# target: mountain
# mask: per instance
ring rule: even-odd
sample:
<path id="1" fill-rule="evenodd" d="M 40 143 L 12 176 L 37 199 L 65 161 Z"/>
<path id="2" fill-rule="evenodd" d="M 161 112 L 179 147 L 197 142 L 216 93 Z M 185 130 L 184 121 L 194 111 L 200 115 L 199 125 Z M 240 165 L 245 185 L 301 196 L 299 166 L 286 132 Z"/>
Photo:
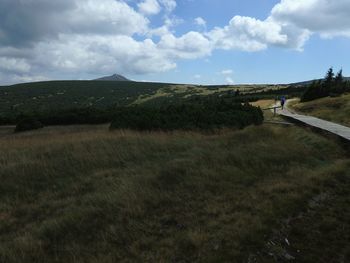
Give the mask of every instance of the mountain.
<path id="1" fill-rule="evenodd" d="M 97 81 L 132 81 L 123 76 L 118 74 L 113 74 L 113 75 L 100 78 L 94 80 Z"/>

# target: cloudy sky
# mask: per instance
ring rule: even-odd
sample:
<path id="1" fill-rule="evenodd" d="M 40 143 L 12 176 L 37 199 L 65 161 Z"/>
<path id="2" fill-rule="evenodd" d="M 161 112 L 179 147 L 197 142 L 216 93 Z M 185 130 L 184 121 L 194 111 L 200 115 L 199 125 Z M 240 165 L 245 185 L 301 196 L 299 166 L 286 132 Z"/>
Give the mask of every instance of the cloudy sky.
<path id="1" fill-rule="evenodd" d="M 336 70 L 343 68 L 346 76 L 350 74 L 350 0 L 0 0 L 0 85 L 31 81 L 61 79 L 90 79 L 118 73 L 135 80 L 207 84 L 246 83 L 285 83 L 314 78 L 323 76 L 329 66 L 333 66 Z"/>

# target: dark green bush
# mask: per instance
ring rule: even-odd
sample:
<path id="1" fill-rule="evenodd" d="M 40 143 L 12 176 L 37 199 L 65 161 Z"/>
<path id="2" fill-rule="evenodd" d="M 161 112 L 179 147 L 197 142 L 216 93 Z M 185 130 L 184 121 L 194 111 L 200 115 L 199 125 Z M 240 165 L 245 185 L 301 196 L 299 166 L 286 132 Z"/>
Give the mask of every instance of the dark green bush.
<path id="1" fill-rule="evenodd" d="M 110 127 L 112 129 L 117 129 L 121 128 L 125 129 L 148 130 L 167 130 L 182 129 L 186 130 L 191 129 L 215 129 L 225 127 L 233 127 L 242 128 L 252 124 L 258 125 L 262 123 L 263 119 L 263 115 L 261 109 L 252 106 L 248 104 L 233 104 L 222 101 L 213 101 L 211 102 L 203 102 L 195 104 L 183 104 L 164 106 L 157 108 L 141 106 L 129 107 L 125 107 L 117 109 L 113 120 Z"/>
<path id="2" fill-rule="evenodd" d="M 16 125 L 15 132 L 20 132 L 32 130 L 39 129 L 44 127 L 42 123 L 39 121 L 33 118 L 26 118 L 24 119 L 23 119 Z"/>

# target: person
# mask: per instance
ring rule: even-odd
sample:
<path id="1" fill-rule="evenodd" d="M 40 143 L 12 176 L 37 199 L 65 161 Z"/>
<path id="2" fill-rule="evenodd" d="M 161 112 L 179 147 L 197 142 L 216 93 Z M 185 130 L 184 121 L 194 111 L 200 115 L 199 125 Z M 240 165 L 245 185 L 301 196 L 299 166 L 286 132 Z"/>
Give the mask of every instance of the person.
<path id="1" fill-rule="evenodd" d="M 281 98 L 281 102 L 282 109 L 283 111 L 284 107 L 286 100 L 285 96 L 283 96 Z"/>

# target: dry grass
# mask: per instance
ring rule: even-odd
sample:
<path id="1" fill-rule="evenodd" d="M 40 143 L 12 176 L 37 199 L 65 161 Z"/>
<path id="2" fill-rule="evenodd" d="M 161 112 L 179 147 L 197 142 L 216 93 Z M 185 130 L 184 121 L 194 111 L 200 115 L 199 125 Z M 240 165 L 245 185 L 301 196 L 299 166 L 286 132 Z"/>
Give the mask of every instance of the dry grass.
<path id="1" fill-rule="evenodd" d="M 303 103 L 299 103 L 292 106 L 295 110 L 300 112 L 334 122 L 345 125 L 350 127 L 350 94 L 346 94 L 339 97 L 330 97 L 319 99 L 312 101 Z"/>
<path id="2" fill-rule="evenodd" d="M 263 99 L 265 100 L 260 100 L 250 103 L 254 106 L 259 107 L 262 109 L 266 109 L 272 107 L 277 104 L 280 103 L 275 100 L 269 99 Z M 264 120 L 267 121 L 282 121 L 283 119 L 282 117 L 277 114 L 275 115 L 274 116 L 273 109 L 269 110 L 265 110 L 263 111 L 264 115 Z"/>
<path id="3" fill-rule="evenodd" d="M 214 134 L 203 134 L 195 132 L 143 133 L 128 131 L 109 132 L 106 126 L 75 126 L 67 128 L 51 127 L 38 131 L 0 137 L 0 262 L 213 262 L 247 262 L 248 258 L 257 251 L 262 251 L 269 236 L 284 218 L 298 213 L 307 207 L 309 199 L 321 192 L 333 190 L 328 184 L 349 177 L 350 163 L 344 157 L 343 150 L 331 141 L 298 128 L 250 127 L 242 131 L 223 130 Z"/>

